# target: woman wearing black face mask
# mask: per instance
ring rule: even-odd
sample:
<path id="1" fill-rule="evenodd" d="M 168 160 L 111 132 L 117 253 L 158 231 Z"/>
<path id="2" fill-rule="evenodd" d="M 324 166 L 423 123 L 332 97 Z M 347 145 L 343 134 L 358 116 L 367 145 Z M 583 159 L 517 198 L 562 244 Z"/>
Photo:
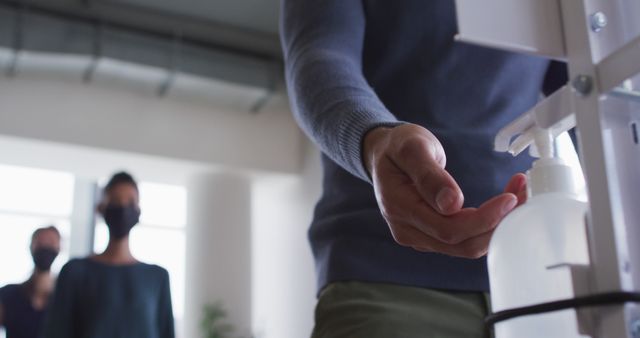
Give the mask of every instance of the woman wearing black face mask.
<path id="1" fill-rule="evenodd" d="M 0 289 L 0 325 L 6 328 L 7 338 L 39 338 L 49 297 L 53 288 L 54 279 L 50 271 L 51 266 L 60 251 L 60 234 L 54 226 L 37 229 L 32 235 L 30 248 L 35 266 L 31 276 L 25 283 L 8 285 Z"/>
<path id="2" fill-rule="evenodd" d="M 71 260 L 61 270 L 44 331 L 44 338 L 73 338 L 77 337 L 96 338 L 174 338 L 174 327 L 168 273 L 161 267 L 140 262 L 131 254 L 129 243 L 129 232 L 139 221 L 140 214 L 138 190 L 135 180 L 128 173 L 119 173 L 114 175 L 104 189 L 103 197 L 97 211 L 103 216 L 109 230 L 109 243 L 103 253 L 82 259 Z"/>

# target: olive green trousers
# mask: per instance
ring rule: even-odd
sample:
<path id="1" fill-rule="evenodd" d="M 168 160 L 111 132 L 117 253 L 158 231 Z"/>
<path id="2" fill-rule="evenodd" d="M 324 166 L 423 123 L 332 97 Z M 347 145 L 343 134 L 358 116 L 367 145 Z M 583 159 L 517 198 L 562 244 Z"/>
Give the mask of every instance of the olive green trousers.
<path id="1" fill-rule="evenodd" d="M 315 314 L 315 327 L 311 338 L 476 338 L 489 338 L 490 334 L 485 328 L 483 320 L 490 310 L 488 295 L 481 292 L 454 292 L 386 284 L 354 282 L 341 282 L 328 285 L 320 294 Z"/>

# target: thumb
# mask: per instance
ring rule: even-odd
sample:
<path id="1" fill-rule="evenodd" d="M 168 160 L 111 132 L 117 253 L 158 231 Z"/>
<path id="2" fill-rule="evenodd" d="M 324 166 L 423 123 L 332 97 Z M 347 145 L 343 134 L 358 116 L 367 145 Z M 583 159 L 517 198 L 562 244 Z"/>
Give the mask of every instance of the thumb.
<path id="1" fill-rule="evenodd" d="M 426 129 L 421 127 L 422 131 L 418 134 L 410 137 L 398 144 L 391 158 L 398 167 L 409 176 L 422 199 L 435 210 L 444 215 L 452 215 L 461 209 L 464 201 L 464 197 L 458 185 L 453 178 L 444 168 L 446 158 L 440 142 Z"/>

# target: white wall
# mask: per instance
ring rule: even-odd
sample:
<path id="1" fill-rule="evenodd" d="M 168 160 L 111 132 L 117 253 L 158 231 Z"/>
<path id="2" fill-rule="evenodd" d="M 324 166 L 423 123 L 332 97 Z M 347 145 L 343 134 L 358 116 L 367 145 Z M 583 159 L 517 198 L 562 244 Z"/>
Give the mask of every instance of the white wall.
<path id="1" fill-rule="evenodd" d="M 311 220 L 313 208 L 320 194 L 321 172 L 318 151 L 308 145 L 305 156 L 303 174 L 298 177 L 269 177 L 256 180 L 253 191 L 253 251 L 254 277 L 253 281 L 254 299 L 254 330 L 257 338 L 298 338 L 309 337 L 313 326 L 313 312 L 316 301 L 315 293 L 316 284 L 313 260 L 307 238 L 307 231 Z"/>
<path id="2" fill-rule="evenodd" d="M 302 136 L 289 111 L 285 97 L 282 93 L 275 95 L 258 114 L 249 113 L 250 107 L 265 93 L 262 89 L 200 79 L 181 75 L 167 98 L 158 97 L 155 91 L 163 78 L 163 71 L 105 61 L 92 82 L 88 84 L 82 82 L 80 68 L 68 67 L 69 61 L 58 61 L 52 57 L 44 58 L 23 56 L 20 60 L 17 78 L 0 77 L 0 134 L 11 136 L 93 147 L 107 150 L 131 152 L 180 160 L 240 168 L 292 173 L 299 171 Z M 67 72 L 60 71 L 66 67 L 72 69 Z M 60 74 L 46 70 L 57 69 Z"/>
<path id="3" fill-rule="evenodd" d="M 228 315 L 227 322 L 232 324 L 236 333 L 243 337 L 248 337 L 251 331 L 252 307 L 252 257 L 251 180 L 245 175 L 222 173 L 205 173 L 193 176 L 187 186 L 186 272 L 185 309 L 185 338 L 202 338 L 200 324 L 202 319 L 204 306 L 221 301 Z"/>

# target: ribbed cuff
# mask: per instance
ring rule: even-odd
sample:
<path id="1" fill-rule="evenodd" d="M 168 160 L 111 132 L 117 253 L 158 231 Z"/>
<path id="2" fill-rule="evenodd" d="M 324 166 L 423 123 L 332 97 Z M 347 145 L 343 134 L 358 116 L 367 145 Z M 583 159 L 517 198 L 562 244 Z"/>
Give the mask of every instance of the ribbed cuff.
<path id="1" fill-rule="evenodd" d="M 406 124 L 406 122 L 398 121 L 393 115 L 386 111 L 379 112 L 360 110 L 351 112 L 347 115 L 339 127 L 338 142 L 342 158 L 347 166 L 347 170 L 358 177 L 370 183 L 372 182 L 363 160 L 363 143 L 365 134 L 376 127 L 388 127 L 392 128 L 401 125 Z"/>

